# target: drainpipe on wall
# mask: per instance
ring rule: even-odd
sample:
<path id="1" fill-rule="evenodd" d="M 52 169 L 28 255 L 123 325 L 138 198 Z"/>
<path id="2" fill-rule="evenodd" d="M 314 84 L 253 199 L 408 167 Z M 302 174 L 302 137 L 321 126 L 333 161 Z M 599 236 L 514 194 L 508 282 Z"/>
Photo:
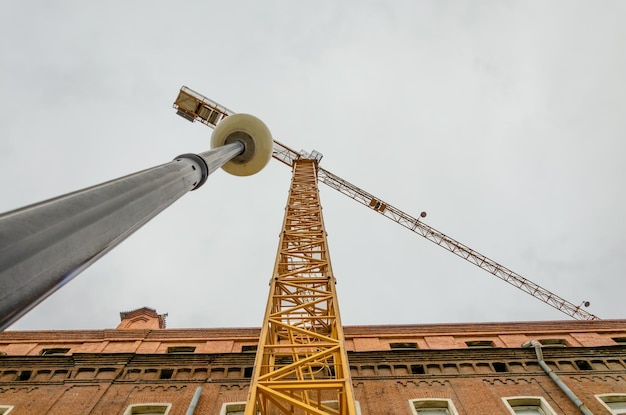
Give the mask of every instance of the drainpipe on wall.
<path id="1" fill-rule="evenodd" d="M 522 347 L 525 348 L 534 347 L 539 365 L 540 365 L 545 372 L 580 410 L 583 414 L 588 415 L 594 415 L 590 410 L 586 408 L 582 401 L 577 397 L 549 367 L 545 362 L 543 358 L 542 350 L 541 345 L 537 340 L 532 340 L 528 342 L 523 344 Z"/>
<path id="2" fill-rule="evenodd" d="M 197 388 L 193 396 L 185 415 L 193 415 L 194 412 L 199 399 L 202 391 L 202 387 L 197 387 Z"/>

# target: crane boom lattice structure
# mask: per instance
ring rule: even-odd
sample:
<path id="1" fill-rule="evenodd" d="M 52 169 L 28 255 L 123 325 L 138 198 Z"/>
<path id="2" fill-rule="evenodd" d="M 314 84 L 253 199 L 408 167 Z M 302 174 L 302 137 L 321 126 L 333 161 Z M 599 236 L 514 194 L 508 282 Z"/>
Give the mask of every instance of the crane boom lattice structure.
<path id="1" fill-rule="evenodd" d="M 328 171 L 320 167 L 318 171 L 318 180 L 334 189 L 447 250 L 567 315 L 578 320 L 599 320 L 598 317 L 584 310 L 578 305 L 572 303 L 514 272 L 493 260 L 444 234 L 414 217 L 387 203 Z M 199 121 L 211 127 L 215 127 L 216 123 L 234 112 L 184 86 L 173 106 L 178 110 L 178 114 L 191 121 Z M 302 155 L 279 142 L 274 140 L 272 157 L 291 167 Z"/>
<path id="2" fill-rule="evenodd" d="M 586 311 L 509 269 L 480 253 L 457 241 L 428 225 L 385 202 L 329 172 L 320 168 L 319 178 L 321 182 L 381 214 L 391 220 L 416 233 L 504 281 L 529 294 L 569 316 L 579 320 L 598 320 L 598 317 Z"/>
<path id="3" fill-rule="evenodd" d="M 355 415 L 355 409 L 351 381 L 337 299 L 319 198 L 316 160 L 301 158 L 293 164 L 293 175 L 272 279 L 267 307 L 262 328 L 250 393 L 245 415 L 304 414 L 328 414 Z"/>

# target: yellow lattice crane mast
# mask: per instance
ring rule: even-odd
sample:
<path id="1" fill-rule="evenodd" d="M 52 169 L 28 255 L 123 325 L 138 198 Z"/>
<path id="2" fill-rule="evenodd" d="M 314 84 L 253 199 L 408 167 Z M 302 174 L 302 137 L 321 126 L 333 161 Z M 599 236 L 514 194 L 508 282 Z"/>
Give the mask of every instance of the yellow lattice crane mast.
<path id="1" fill-rule="evenodd" d="M 313 158 L 301 158 L 293 163 L 293 174 L 273 275 L 271 279 L 269 297 L 262 328 L 248 402 L 245 415 L 304 414 L 355 414 L 353 394 L 335 286 L 336 282 L 332 270 L 319 196 L 317 172 L 317 160 Z"/>

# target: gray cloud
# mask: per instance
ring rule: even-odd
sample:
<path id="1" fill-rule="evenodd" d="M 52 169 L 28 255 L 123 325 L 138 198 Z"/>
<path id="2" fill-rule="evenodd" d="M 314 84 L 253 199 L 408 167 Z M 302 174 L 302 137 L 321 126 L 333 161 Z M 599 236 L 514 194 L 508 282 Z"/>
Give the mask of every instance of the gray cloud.
<path id="1" fill-rule="evenodd" d="M 5 211 L 165 162 L 180 153 L 207 149 L 210 130 L 176 117 L 170 106 L 183 83 L 235 110 L 256 114 L 268 124 L 276 139 L 294 148 L 323 152 L 322 166 L 411 214 L 428 211 L 427 223 L 573 302 L 592 301 L 591 311 L 604 318 L 622 318 L 625 227 L 620 219 L 626 207 L 623 188 L 624 162 L 626 42 L 625 7 L 621 2 L 495 2 L 479 6 L 456 2 L 359 2 L 295 4 L 291 2 L 177 2 L 93 3 L 8 1 L 0 18 L 0 90 L 4 95 L 0 107 L 0 211 Z M 170 327 L 258 326 L 261 322 L 290 180 L 289 169 L 275 162 L 257 176 L 243 179 L 216 172 L 203 188 L 182 199 L 18 322 L 13 328 L 100 328 L 116 326 L 117 312 L 146 305 L 168 313 Z M 561 319 L 565 316 L 326 187 L 320 189 L 344 324 L 374 324 Z"/>

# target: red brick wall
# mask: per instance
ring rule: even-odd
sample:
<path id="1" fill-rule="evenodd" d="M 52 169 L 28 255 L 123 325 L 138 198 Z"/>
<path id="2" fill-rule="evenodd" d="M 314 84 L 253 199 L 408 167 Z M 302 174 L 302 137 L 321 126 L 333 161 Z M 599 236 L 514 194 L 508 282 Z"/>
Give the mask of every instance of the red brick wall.
<path id="1" fill-rule="evenodd" d="M 364 415 L 410 415 L 409 400 L 419 398 L 443 398 L 452 400 L 460 414 L 507 414 L 502 396 L 541 396 L 560 414 L 575 414 L 578 410 L 538 366 L 533 349 L 520 349 L 521 344 L 533 338 L 565 338 L 572 347 L 544 350 L 545 360 L 596 415 L 609 413 L 595 398 L 596 394 L 626 392 L 626 347 L 616 345 L 610 337 L 626 337 L 626 320 L 592 322 L 562 322 L 345 327 L 355 394 Z M 244 376 L 254 361 L 254 353 L 241 353 L 241 346 L 255 344 L 259 329 L 183 329 L 125 330 L 14 332 L 0 333 L 0 405 L 16 405 L 11 415 L 70 414 L 122 414 L 129 405 L 138 403 L 165 402 L 172 404 L 171 415 L 184 414 L 198 385 L 204 388 L 195 414 L 218 415 L 223 402 L 246 401 L 250 379 Z M 464 341 L 490 339 L 497 347 L 492 349 L 468 349 Z M 188 355 L 167 355 L 167 347 L 178 346 L 196 346 L 195 353 Z M 40 356 L 42 348 L 60 348 L 65 346 L 72 349 L 67 356 Z M 389 343 L 416 342 L 420 350 L 390 350 Z M 589 369 L 580 369 L 578 361 L 588 362 Z M 499 372 L 494 364 L 505 365 L 506 373 Z M 172 370 L 163 380 L 163 369 Z M 19 376 L 27 370 L 30 376 Z"/>

